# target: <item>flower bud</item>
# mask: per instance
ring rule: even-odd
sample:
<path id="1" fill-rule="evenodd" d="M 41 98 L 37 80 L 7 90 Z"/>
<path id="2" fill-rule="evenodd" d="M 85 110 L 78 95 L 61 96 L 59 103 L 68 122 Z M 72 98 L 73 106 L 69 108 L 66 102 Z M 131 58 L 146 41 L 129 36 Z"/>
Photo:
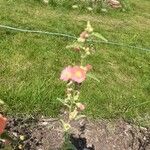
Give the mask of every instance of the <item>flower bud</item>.
<path id="1" fill-rule="evenodd" d="M 90 33 L 93 32 L 93 29 L 89 21 L 87 23 L 87 28 L 84 30 Z"/>
<path id="2" fill-rule="evenodd" d="M 85 105 L 84 105 L 81 103 L 76 103 L 76 105 L 80 111 L 83 111 L 85 109 Z"/>
<path id="3" fill-rule="evenodd" d="M 89 35 L 87 31 L 83 31 L 80 35 L 80 39 L 81 38 L 85 39 L 89 37 Z"/>
<path id="4" fill-rule="evenodd" d="M 86 67 L 86 71 L 88 71 L 92 69 L 92 66 L 89 64 L 87 64 Z"/>
<path id="5" fill-rule="evenodd" d="M 85 39 L 80 37 L 79 39 L 78 37 L 78 42 L 84 43 L 85 41 Z"/>

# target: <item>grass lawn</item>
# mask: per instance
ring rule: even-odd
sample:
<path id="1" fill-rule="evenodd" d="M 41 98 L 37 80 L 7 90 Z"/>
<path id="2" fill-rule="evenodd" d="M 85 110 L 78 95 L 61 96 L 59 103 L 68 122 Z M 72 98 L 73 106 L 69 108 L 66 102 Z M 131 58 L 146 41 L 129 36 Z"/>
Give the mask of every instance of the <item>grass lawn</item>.
<path id="1" fill-rule="evenodd" d="M 66 66 L 71 65 L 75 60 L 77 63 L 79 58 L 76 53 L 65 48 L 69 44 L 74 40 L 68 38 L 32 33 L 24 33 L 0 28 L 0 97 L 9 107 L 9 113 L 15 114 L 19 113 L 49 115 L 55 117 L 59 112 L 61 107 L 61 103 L 57 101 L 57 97 L 63 97 L 65 93 L 64 88 L 66 84 L 59 80 L 61 70 Z M 96 53 L 88 58 L 88 63 L 93 65 L 93 72 L 100 81 L 99 83 L 90 79 L 86 80 L 82 87 L 81 96 L 81 101 L 85 103 L 87 107 L 85 112 L 89 117 L 98 118 L 107 118 L 122 117 L 135 120 L 145 124 L 150 124 L 150 51 L 134 49 L 132 48 L 100 43 L 93 43 L 96 48 Z M 110 11 L 106 14 L 101 14 L 87 13 L 76 10 L 69 10 L 62 8 L 52 8 L 54 7 L 44 5 L 38 1 L 34 0 L 0 0 L 0 24 L 27 29 L 65 33 L 78 36 L 86 25 L 86 21 L 90 21 L 96 31 L 101 33 L 110 41 L 112 41 L 145 48 L 150 49 L 150 19 L 149 0 L 132 0 L 131 10 L 127 12 L 114 11 Z"/>

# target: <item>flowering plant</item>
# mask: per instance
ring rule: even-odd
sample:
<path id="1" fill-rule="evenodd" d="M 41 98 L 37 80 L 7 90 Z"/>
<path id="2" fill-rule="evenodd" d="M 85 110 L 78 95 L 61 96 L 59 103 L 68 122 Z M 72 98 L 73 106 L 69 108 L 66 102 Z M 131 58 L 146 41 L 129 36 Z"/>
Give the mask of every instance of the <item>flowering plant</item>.
<path id="1" fill-rule="evenodd" d="M 94 48 L 92 46 L 88 45 L 88 40 L 91 40 L 93 36 L 94 37 L 97 37 L 101 39 L 102 40 L 107 41 L 101 34 L 94 32 L 90 22 L 87 22 L 87 26 L 84 30 L 80 35 L 78 39 L 71 45 L 67 46 L 67 48 L 72 49 L 77 52 L 80 53 L 80 61 L 78 64 L 80 65 L 69 66 L 65 67 L 62 71 L 61 74 L 60 79 L 66 82 L 67 82 L 66 93 L 66 98 L 62 99 L 58 98 L 58 100 L 62 102 L 67 109 L 67 116 L 65 120 L 61 119 L 62 124 L 65 135 L 65 140 L 69 141 L 69 132 L 71 128 L 71 121 L 76 120 L 86 116 L 79 114 L 85 109 L 85 105 L 83 104 L 79 101 L 80 89 L 80 85 L 84 82 L 87 77 L 91 77 L 92 78 L 97 80 L 95 81 L 100 81 L 88 72 L 92 69 L 92 66 L 90 64 L 86 64 L 86 58 L 94 52 Z"/>

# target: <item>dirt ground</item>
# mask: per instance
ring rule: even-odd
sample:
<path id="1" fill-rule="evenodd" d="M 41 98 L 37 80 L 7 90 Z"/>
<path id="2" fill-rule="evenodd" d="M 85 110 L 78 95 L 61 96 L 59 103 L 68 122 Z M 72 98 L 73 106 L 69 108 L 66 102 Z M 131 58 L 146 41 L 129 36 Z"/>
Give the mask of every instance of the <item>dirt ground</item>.
<path id="1" fill-rule="evenodd" d="M 150 150 L 150 130 L 147 128 L 136 126 L 132 124 L 128 123 L 121 119 L 115 120 L 116 121 L 100 120 L 94 121 L 87 119 L 81 119 L 81 120 L 73 122 L 72 123 L 73 128 L 70 137 L 71 142 L 75 146 L 77 150 Z M 12 141 L 11 146 L 12 144 L 13 149 L 17 150 L 21 149 L 28 150 L 60 150 L 63 143 L 63 134 L 61 129 L 61 125 L 58 119 L 48 118 L 43 118 L 43 117 L 39 119 L 29 118 L 24 119 L 20 118 L 11 118 L 7 126 L 6 130 L 7 130 Z"/>

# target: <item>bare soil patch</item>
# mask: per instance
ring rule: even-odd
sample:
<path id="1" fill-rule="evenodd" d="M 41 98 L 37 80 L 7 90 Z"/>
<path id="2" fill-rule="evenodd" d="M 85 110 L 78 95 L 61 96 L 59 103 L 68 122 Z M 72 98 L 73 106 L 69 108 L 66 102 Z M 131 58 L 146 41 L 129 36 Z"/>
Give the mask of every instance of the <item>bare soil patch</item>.
<path id="1" fill-rule="evenodd" d="M 149 128 L 141 127 L 135 125 L 130 123 L 128 123 L 121 119 L 115 120 L 117 121 L 99 120 L 95 121 L 86 119 L 81 120 L 72 122 L 73 129 L 70 135 L 70 139 L 72 143 L 73 143 L 77 150 L 150 150 L 150 132 Z M 48 118 L 42 118 L 38 119 L 32 118 L 25 118 L 19 117 L 21 118 L 10 118 L 6 129 L 10 138 L 9 141 L 12 148 L 13 149 L 17 150 L 21 149 L 26 150 L 60 150 L 63 143 L 63 134 L 62 130 L 61 125 L 58 119 Z M 5 144 L 0 143 L 1 149 L 5 149 Z"/>

